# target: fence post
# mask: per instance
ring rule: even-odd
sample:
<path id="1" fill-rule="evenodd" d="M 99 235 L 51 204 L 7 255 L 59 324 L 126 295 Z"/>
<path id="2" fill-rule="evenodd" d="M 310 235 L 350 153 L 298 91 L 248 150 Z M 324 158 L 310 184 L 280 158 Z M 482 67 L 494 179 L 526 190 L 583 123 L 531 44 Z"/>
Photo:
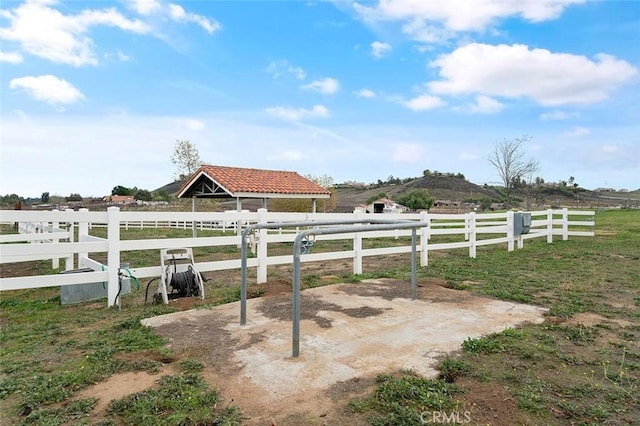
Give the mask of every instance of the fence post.
<path id="1" fill-rule="evenodd" d="M 51 241 L 54 245 L 55 244 L 59 243 L 59 239 L 55 237 L 55 233 L 59 228 L 59 222 L 51 222 L 50 229 L 50 231 L 52 235 Z M 55 257 L 53 258 L 52 259 L 52 269 L 58 269 L 60 266 L 60 259 L 59 257 Z M 59 210 L 55 209 L 51 211 L 57 212 Z"/>
<path id="2" fill-rule="evenodd" d="M 562 235 L 563 241 L 564 241 L 568 240 L 569 232 L 568 207 L 567 209 L 566 207 L 562 209 Z"/>
<path id="3" fill-rule="evenodd" d="M 257 271 L 257 284 L 261 284 L 267 282 L 267 228 L 262 228 L 258 230 L 257 255 L 258 262 Z M 258 215 L 258 224 L 266 224 L 268 221 L 268 210 L 264 208 L 257 209 Z"/>
<path id="4" fill-rule="evenodd" d="M 430 237 L 429 226 L 421 228 L 420 238 L 421 250 L 420 265 L 423 267 L 428 265 L 428 241 Z M 421 211 L 421 221 L 424 222 L 429 223 L 430 219 L 429 213 L 426 211 Z"/>
<path id="5" fill-rule="evenodd" d="M 353 270 L 353 274 L 362 274 L 362 237 L 360 233 L 356 233 L 354 237 L 353 246 L 354 255 Z M 354 212 L 354 219 L 360 219 L 362 214 L 358 212 Z"/>
<path id="6" fill-rule="evenodd" d="M 119 293 L 119 277 L 120 255 L 120 209 L 117 207 L 111 207 L 107 208 L 108 216 L 107 232 L 108 246 L 107 260 L 108 270 L 108 286 L 107 291 L 108 303 L 108 307 L 116 305 L 120 305 L 118 293 Z"/>
<path id="7" fill-rule="evenodd" d="M 83 237 L 89 235 L 89 222 L 84 220 L 78 222 L 78 242 L 83 242 Z M 86 266 L 85 259 L 89 257 L 87 252 L 79 252 L 78 255 L 78 267 L 81 268 Z M 87 208 L 82 208 L 78 210 L 82 216 L 89 211 Z"/>
<path id="8" fill-rule="evenodd" d="M 74 240 L 74 222 L 75 221 L 71 220 L 66 222 L 67 224 L 66 228 L 69 235 L 68 242 L 73 244 Z M 74 254 L 70 253 L 65 259 L 65 270 L 69 270 L 74 269 Z M 73 219 L 73 209 L 65 209 L 70 218 Z"/>
<path id="9" fill-rule="evenodd" d="M 465 214 L 465 219 L 468 223 L 468 228 L 469 250 L 469 254 L 470 258 L 476 258 L 476 215 L 474 211 L 469 213 Z"/>
<path id="10" fill-rule="evenodd" d="M 507 211 L 507 239 L 508 251 L 513 251 L 514 249 L 514 212 L 510 210 L 511 211 Z"/>
<path id="11" fill-rule="evenodd" d="M 553 222 L 553 217 L 554 217 L 553 213 L 553 209 L 548 209 L 547 212 L 547 243 L 552 243 L 553 241 L 553 227 L 554 229 Z"/>
<path id="12" fill-rule="evenodd" d="M 464 236 L 465 241 L 469 241 L 470 235 L 470 218 L 469 213 L 464 213 L 464 227 L 465 231 Z"/>

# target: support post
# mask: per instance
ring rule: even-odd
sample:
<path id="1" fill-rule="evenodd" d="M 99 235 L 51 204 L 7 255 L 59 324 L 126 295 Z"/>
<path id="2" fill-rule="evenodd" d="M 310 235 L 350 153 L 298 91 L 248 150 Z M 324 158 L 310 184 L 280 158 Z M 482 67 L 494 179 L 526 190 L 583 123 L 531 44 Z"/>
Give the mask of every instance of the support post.
<path id="1" fill-rule="evenodd" d="M 411 262 L 411 266 L 412 270 L 411 275 L 412 279 L 411 283 L 412 287 L 412 300 L 415 300 L 417 297 L 417 261 L 416 257 L 417 252 L 416 248 L 417 240 L 417 232 L 415 227 L 411 229 L 412 233 L 412 241 Z"/>
<path id="2" fill-rule="evenodd" d="M 247 309 L 246 305 L 247 291 L 247 243 L 246 241 L 249 230 L 250 232 L 250 227 L 247 227 L 243 232 L 241 239 L 241 315 L 240 324 L 245 326 L 246 322 L 246 313 Z"/>
<path id="3" fill-rule="evenodd" d="M 553 228 L 554 230 L 553 217 L 554 219 L 553 209 L 548 209 L 547 212 L 547 243 L 552 243 L 553 241 Z"/>
<path id="4" fill-rule="evenodd" d="M 83 241 L 83 237 L 89 235 L 89 222 L 84 220 L 78 222 L 78 241 L 81 242 Z M 82 252 L 78 254 L 78 267 L 81 268 L 86 266 L 85 259 L 89 257 L 87 252 Z M 82 217 L 89 211 L 87 208 L 78 209 Z"/>
<path id="5" fill-rule="evenodd" d="M 267 228 L 260 228 L 258 232 L 257 253 L 258 264 L 257 269 L 257 284 L 267 283 Z M 267 209 L 258 209 L 258 224 L 267 224 Z"/>
<path id="6" fill-rule="evenodd" d="M 514 212 L 510 210 L 510 211 L 507 212 L 507 239 L 508 251 L 513 251 L 514 249 Z"/>
<path id="7" fill-rule="evenodd" d="M 468 221 L 469 250 L 469 254 L 470 258 L 476 258 L 476 212 L 471 212 L 466 214 L 466 218 Z"/>
<path id="8" fill-rule="evenodd" d="M 420 263 L 421 267 L 428 266 L 428 241 L 430 237 L 429 226 L 421 228 L 420 242 L 421 244 L 421 255 L 420 259 L 421 259 Z M 430 217 L 427 211 L 423 211 L 421 214 L 421 221 L 423 222 L 430 223 Z"/>
<path id="9" fill-rule="evenodd" d="M 69 236 L 67 240 L 70 244 L 74 242 L 74 220 L 70 221 L 67 221 L 66 225 L 66 229 Z M 74 254 L 70 253 L 65 259 L 65 270 L 69 270 L 74 269 Z M 70 218 L 73 214 L 73 209 L 67 209 L 66 211 Z"/>
<path id="10" fill-rule="evenodd" d="M 362 269 L 362 235 L 359 233 L 355 233 L 353 244 L 354 257 L 353 260 L 353 272 L 355 275 L 362 274 L 363 270 Z M 353 218 L 357 220 L 362 218 L 360 213 L 355 213 Z"/>
<path id="11" fill-rule="evenodd" d="M 465 233 L 464 235 L 465 241 L 469 241 L 470 237 L 470 231 L 471 233 L 470 226 L 470 218 L 469 213 L 465 213 L 464 216 L 464 223 Z"/>
<path id="12" fill-rule="evenodd" d="M 301 258 L 300 260 L 301 252 L 301 240 L 300 236 L 305 233 L 298 234 L 298 235 L 294 241 L 293 254 L 293 285 L 292 308 L 292 355 L 295 358 L 299 356 L 300 344 L 300 270 Z"/>
<path id="13" fill-rule="evenodd" d="M 118 207 L 110 207 L 107 209 L 108 213 L 107 235 L 108 243 L 107 263 L 108 267 L 108 286 L 107 291 L 108 303 L 108 307 L 120 304 L 118 293 L 119 293 L 119 277 L 120 255 L 120 211 Z"/>
<path id="14" fill-rule="evenodd" d="M 562 235 L 563 241 L 564 241 L 568 240 L 569 234 L 569 224 L 568 211 L 568 207 L 567 209 L 566 207 L 562 209 Z"/>
<path id="15" fill-rule="evenodd" d="M 52 237 L 51 240 L 53 244 L 55 244 L 59 243 L 59 239 L 54 237 L 56 232 L 59 228 L 59 222 L 51 222 L 51 226 L 50 231 L 52 233 Z M 52 259 L 52 269 L 58 269 L 60 266 L 60 259 L 59 257 L 55 257 L 53 258 Z M 52 211 L 59 211 L 56 209 Z"/>

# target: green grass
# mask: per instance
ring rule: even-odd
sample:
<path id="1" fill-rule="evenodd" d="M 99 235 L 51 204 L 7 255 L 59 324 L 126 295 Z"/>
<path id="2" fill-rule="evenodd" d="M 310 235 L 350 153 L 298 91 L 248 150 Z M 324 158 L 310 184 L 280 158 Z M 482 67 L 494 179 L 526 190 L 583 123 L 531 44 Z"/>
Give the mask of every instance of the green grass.
<path id="1" fill-rule="evenodd" d="M 239 423 L 241 419 L 240 411 L 236 408 L 228 406 L 218 410 L 216 406 L 220 400 L 216 391 L 210 390 L 202 378 L 198 374 L 188 373 L 187 374 L 163 376 L 159 381 L 160 389 L 149 389 L 110 403 L 107 411 L 122 421 L 125 425 L 142 426 L 203 425 L 207 424 L 224 425 L 234 425 Z"/>
<path id="2" fill-rule="evenodd" d="M 466 249 L 430 253 L 430 265 L 418 270 L 418 280 L 443 280 L 451 288 L 501 299 L 534 304 L 548 308 L 546 321 L 464 341 L 458 354 L 447 355 L 439 364 L 440 378 L 428 379 L 407 371 L 379 376 L 374 392 L 349 403 L 352 414 L 375 425 L 420 424 L 420 413 L 442 410 L 448 412 L 484 405 L 487 401 L 474 393 L 474 384 L 503 390 L 513 402 L 513 424 L 636 424 L 640 414 L 640 270 L 640 211 L 622 210 L 596 213 L 596 237 L 571 237 L 567 242 L 557 238 L 552 245 L 540 239 L 526 241 L 524 249 L 508 253 L 505 246 L 478 247 L 477 259 L 469 259 Z M 152 374 L 178 358 L 153 331 L 141 326 L 138 320 L 173 310 L 163 306 L 142 304 L 146 283 L 123 298 L 122 312 L 106 308 L 104 302 L 61 306 L 57 288 L 4 292 L 0 296 L 0 424 L 90 424 L 95 399 L 78 399 L 78 391 L 123 371 L 145 371 Z M 155 387 L 113 402 L 100 424 L 242 424 L 239 408 L 222 404 L 216 389 L 208 387 L 202 378 L 203 362 L 193 357 L 175 362 L 174 373 L 160 380 Z M 408 255 L 384 257 L 385 268 L 358 275 L 350 274 L 351 265 L 330 270 L 343 281 L 357 282 L 367 278 L 411 279 Z M 231 274 L 216 274 L 206 285 L 205 307 L 239 300 L 239 278 L 227 279 Z M 304 288 L 335 283 L 335 278 L 323 279 L 330 264 L 306 271 L 302 278 Z M 190 230 L 167 230 L 161 236 L 149 230 L 123 230 L 124 238 L 152 238 L 190 236 Z M 126 258 L 134 267 L 156 265 L 159 257 L 155 251 L 128 253 Z M 235 247 L 226 251 L 206 247 L 196 253 L 200 260 L 236 256 Z M 345 241 L 318 242 L 314 250 L 331 250 L 333 243 L 344 249 Z M 290 279 L 290 273 L 270 267 L 269 279 Z M 49 262 L 34 262 L 31 267 L 41 273 L 52 273 Z M 274 254 L 290 254 L 291 244 L 274 247 Z M 493 423 L 494 418 L 472 418 L 472 423 Z M 252 296 L 260 296 L 265 291 L 257 288 Z M 473 410 L 474 417 L 490 411 Z"/>
<path id="3" fill-rule="evenodd" d="M 465 376 L 465 383 L 490 383 L 492 387 L 507 390 L 516 403 L 512 424 L 637 424 L 640 417 L 640 323 L 638 295 L 640 291 L 640 211 L 607 211 L 596 215 L 596 236 L 592 238 L 571 237 L 568 241 L 555 241 L 552 245 L 540 240 L 527 241 L 524 249 L 509 253 L 503 247 L 479 247 L 477 259 L 469 259 L 464 250 L 440 252 L 431 257 L 429 267 L 420 269 L 418 277 L 444 279 L 450 287 L 502 299 L 535 304 L 549 308 L 546 322 L 540 325 L 528 325 L 464 341 L 458 356 L 445 358 L 440 365 L 440 382 L 454 383 Z M 375 409 L 381 413 L 370 416 L 371 423 L 375 425 L 379 418 L 398 415 L 398 407 L 378 404 Z M 421 397 L 417 395 L 401 404 L 415 418 Z M 467 408 L 480 398 L 461 387 L 459 398 Z M 577 315 L 596 315 L 596 324 L 583 324 Z M 408 277 L 409 269 L 403 267 L 385 274 Z M 472 421 L 479 423 L 493 422 L 478 411 Z M 369 398 L 378 398 L 382 385 Z"/>

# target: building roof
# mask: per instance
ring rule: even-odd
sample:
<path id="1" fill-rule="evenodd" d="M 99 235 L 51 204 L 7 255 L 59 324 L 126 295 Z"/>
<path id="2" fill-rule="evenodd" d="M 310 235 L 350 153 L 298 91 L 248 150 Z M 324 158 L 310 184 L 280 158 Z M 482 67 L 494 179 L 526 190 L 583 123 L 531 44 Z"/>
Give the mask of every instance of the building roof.
<path id="1" fill-rule="evenodd" d="M 178 197 L 184 198 L 191 197 L 219 198 L 329 198 L 331 194 L 327 189 L 304 177 L 295 172 L 208 165 L 202 165 L 182 186 L 178 192 Z"/>
<path id="2" fill-rule="evenodd" d="M 115 203 L 120 204 L 129 203 L 133 203 L 136 201 L 134 196 L 113 195 L 110 195 L 103 197 L 103 201 Z"/>

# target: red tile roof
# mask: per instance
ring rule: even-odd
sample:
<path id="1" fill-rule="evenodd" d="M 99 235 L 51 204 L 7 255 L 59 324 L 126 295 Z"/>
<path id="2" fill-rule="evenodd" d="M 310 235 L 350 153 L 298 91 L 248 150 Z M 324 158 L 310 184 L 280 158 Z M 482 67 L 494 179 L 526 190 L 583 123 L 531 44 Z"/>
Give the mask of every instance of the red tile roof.
<path id="1" fill-rule="evenodd" d="M 198 178 L 204 174 L 231 193 L 231 197 L 241 193 L 272 194 L 293 194 L 297 195 L 304 194 L 328 197 L 331 193 L 327 189 L 304 177 L 295 172 L 221 166 L 209 165 L 202 165 L 179 190 L 177 194 L 182 195 Z"/>

